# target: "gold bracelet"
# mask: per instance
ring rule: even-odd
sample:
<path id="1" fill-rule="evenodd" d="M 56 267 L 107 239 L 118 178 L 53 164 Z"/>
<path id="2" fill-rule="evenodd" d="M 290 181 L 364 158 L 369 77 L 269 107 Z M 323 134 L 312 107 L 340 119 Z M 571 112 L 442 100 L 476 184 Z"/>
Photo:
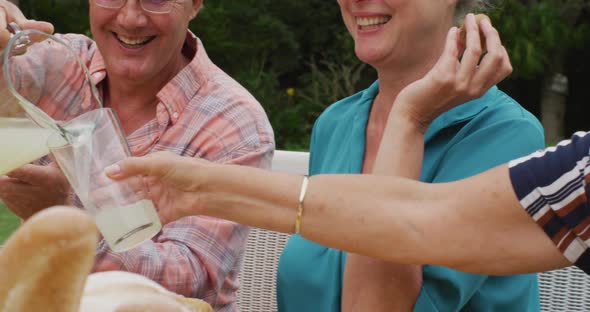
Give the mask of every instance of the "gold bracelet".
<path id="1" fill-rule="evenodd" d="M 309 177 L 305 174 L 304 177 L 302 184 L 297 208 L 297 213 L 295 225 L 295 234 L 300 234 L 301 223 L 302 219 L 303 209 L 303 203 L 306 193 L 309 181 Z"/>

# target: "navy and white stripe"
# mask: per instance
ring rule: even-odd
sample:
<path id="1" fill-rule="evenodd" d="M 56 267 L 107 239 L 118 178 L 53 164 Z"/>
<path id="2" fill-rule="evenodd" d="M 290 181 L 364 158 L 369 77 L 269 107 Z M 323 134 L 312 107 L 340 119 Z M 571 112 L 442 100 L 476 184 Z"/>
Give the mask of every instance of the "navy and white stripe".
<path id="1" fill-rule="evenodd" d="M 553 241 L 566 258 L 587 272 L 590 272 L 590 208 L 587 195 L 589 190 L 590 172 L 590 132 L 579 132 L 574 134 L 570 140 L 562 141 L 558 145 L 509 162 L 511 180 L 517 197 L 530 216 L 542 227 L 545 232 Z"/>

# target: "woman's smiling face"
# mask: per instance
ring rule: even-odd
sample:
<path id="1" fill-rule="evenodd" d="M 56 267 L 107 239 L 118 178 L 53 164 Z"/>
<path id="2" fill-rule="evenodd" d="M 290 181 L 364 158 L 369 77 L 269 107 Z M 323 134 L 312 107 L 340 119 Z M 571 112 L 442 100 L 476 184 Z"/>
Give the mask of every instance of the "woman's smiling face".
<path id="1" fill-rule="evenodd" d="M 375 67 L 393 60 L 410 60 L 421 55 L 428 46 L 444 41 L 447 30 L 452 25 L 455 0 L 338 0 L 344 22 L 355 42 L 355 51 L 360 60 Z"/>

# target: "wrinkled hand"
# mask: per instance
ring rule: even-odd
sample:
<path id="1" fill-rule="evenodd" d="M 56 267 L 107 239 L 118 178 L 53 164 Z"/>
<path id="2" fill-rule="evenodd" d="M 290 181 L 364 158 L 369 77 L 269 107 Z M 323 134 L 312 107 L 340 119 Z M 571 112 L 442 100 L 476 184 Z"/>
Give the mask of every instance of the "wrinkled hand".
<path id="1" fill-rule="evenodd" d="M 131 157 L 121 161 L 116 164 L 105 169 L 108 176 L 114 179 L 119 180 L 138 175 L 143 175 L 146 191 L 158 209 L 162 222 L 167 223 L 188 215 L 192 215 L 201 210 L 199 196 L 199 192 L 205 184 L 206 178 L 205 168 L 213 164 L 204 160 L 179 156 L 169 152 L 158 152 L 142 157 Z"/>
<path id="2" fill-rule="evenodd" d="M 6 29 L 9 22 L 14 22 L 20 26 L 23 30 L 28 29 L 35 29 L 47 33 L 52 34 L 54 30 L 53 24 L 46 22 L 31 20 L 27 19 L 16 5 L 6 0 L 0 0 L 0 50 L 5 48 L 10 38 L 10 32 Z M 35 41 L 41 40 L 43 37 L 33 36 L 30 38 Z"/>
<path id="3" fill-rule="evenodd" d="M 26 165 L 11 172 L 5 176 L 0 176 L 0 198 L 13 213 L 23 219 L 27 219 L 37 212 L 49 207 L 57 205 L 63 205 L 67 204 L 70 187 L 66 178 L 59 168 L 53 163 L 47 166 Z"/>
<path id="4" fill-rule="evenodd" d="M 444 50 L 436 64 L 423 78 L 412 83 L 402 90 L 397 97 L 392 110 L 393 114 L 401 114 L 415 122 L 422 131 L 426 131 L 432 120 L 444 112 L 458 105 L 482 96 L 493 86 L 505 78 L 512 72 L 512 68 L 507 51 L 502 44 L 498 33 L 486 17 L 480 21 L 478 25 L 473 14 L 468 14 L 465 19 L 466 43 L 464 48 L 457 28 L 453 27 L 448 33 Z M 480 31 L 484 36 L 487 53 L 483 50 L 480 39 Z"/>

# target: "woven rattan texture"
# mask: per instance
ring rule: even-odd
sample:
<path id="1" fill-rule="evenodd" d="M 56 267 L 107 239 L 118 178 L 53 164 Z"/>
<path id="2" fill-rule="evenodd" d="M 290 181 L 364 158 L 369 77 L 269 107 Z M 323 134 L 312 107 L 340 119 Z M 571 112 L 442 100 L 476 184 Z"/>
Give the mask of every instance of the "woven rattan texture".
<path id="1" fill-rule="evenodd" d="M 549 312 L 558 311 L 590 311 L 590 277 L 578 268 L 573 267 L 546 272 L 539 274 L 539 282 L 541 306 L 541 310 Z"/>
<path id="2" fill-rule="evenodd" d="M 238 305 L 241 312 L 265 312 L 278 311 L 276 301 L 276 274 L 279 257 L 288 238 L 287 234 L 280 233 L 252 228 L 249 235 L 242 269 L 239 274 L 239 279 L 241 284 L 238 293 Z"/>

